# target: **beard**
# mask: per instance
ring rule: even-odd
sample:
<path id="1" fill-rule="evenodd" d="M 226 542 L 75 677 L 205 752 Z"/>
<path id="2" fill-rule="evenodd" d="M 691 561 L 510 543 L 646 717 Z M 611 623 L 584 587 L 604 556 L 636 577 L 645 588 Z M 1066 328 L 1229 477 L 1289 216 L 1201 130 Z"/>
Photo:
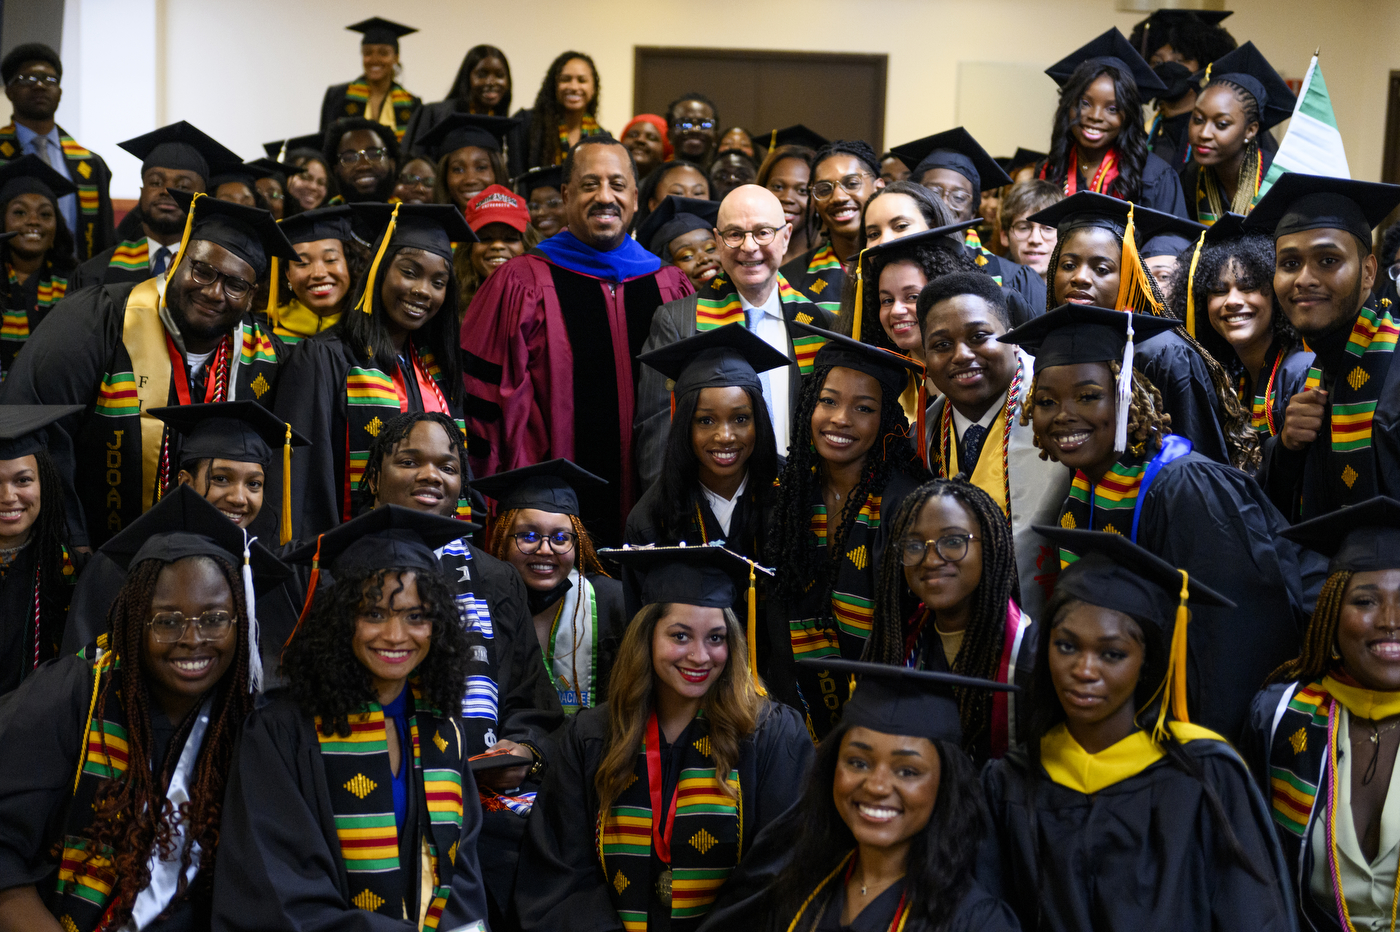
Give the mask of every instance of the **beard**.
<path id="1" fill-rule="evenodd" d="M 186 222 L 187 214 L 181 214 L 178 219 L 168 219 L 152 217 L 142 211 L 142 219 L 147 228 L 159 236 L 168 237 L 183 233 Z"/>
<path id="2" fill-rule="evenodd" d="M 389 172 L 369 193 L 362 193 L 351 183 L 343 179 L 337 178 L 339 192 L 346 203 L 373 202 L 387 202 L 392 194 L 398 178 L 394 172 Z"/>

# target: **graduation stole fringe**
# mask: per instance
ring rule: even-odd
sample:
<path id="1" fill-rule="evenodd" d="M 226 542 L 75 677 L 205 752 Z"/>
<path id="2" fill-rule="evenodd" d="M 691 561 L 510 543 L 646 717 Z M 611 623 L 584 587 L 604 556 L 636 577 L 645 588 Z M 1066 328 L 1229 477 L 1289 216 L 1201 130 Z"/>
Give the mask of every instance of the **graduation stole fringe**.
<path id="1" fill-rule="evenodd" d="M 1273 821 L 1279 828 L 1300 839 L 1304 838 L 1313 814 L 1327 756 L 1329 714 L 1334 701 L 1324 686 L 1321 677 L 1301 684 L 1284 700 L 1285 706 L 1275 729 L 1268 762 L 1270 808 Z"/>
<path id="2" fill-rule="evenodd" d="M 935 476 L 939 478 L 951 478 L 963 472 L 970 473 L 970 481 L 988 494 L 1001 508 L 1009 523 L 1011 519 L 1009 463 L 1009 441 L 1013 426 L 1013 419 L 1019 411 L 1018 402 L 1024 371 L 1024 363 L 1019 358 L 1017 368 L 1013 376 L 1001 414 L 996 420 L 984 444 L 982 454 L 976 464 L 961 464 L 958 457 L 957 444 L 953 442 L 953 412 L 951 403 L 945 400 L 940 421 L 939 442 L 936 452 L 936 460 L 931 466 Z"/>
<path id="3" fill-rule="evenodd" d="M 1353 327 L 1330 398 L 1330 445 L 1326 460 L 1326 480 L 1330 485 L 1339 479 L 1347 491 L 1342 494 L 1338 507 L 1357 503 L 1376 494 L 1375 457 L 1371 454 L 1373 421 L 1377 404 L 1392 360 L 1400 330 L 1390 313 L 1363 306 Z M 1305 389 L 1316 388 L 1322 381 L 1321 365 L 1315 364 L 1306 376 Z"/>
<path id="4" fill-rule="evenodd" d="M 733 799 L 721 789 L 712 758 L 708 727 L 702 735 L 676 752 L 683 754 L 681 778 L 675 790 L 677 798 L 671 845 L 672 894 L 671 929 L 681 932 L 697 928 L 742 854 L 743 824 L 742 798 L 737 770 L 732 770 L 725 781 L 736 795 Z M 651 866 L 653 823 L 645 745 L 639 749 L 633 778 L 611 807 L 597 818 L 596 837 L 598 859 L 608 883 L 610 897 L 627 932 L 646 931 L 648 908 L 655 894 Z"/>
<path id="5" fill-rule="evenodd" d="M 389 761 L 385 718 L 381 705 L 370 703 L 349 717 L 350 735 L 323 734 L 320 716 L 315 721 L 342 859 L 347 873 L 350 903 L 360 909 L 400 919 L 417 920 L 407 915 L 393 796 L 393 776 Z M 433 895 L 423 928 L 435 930 L 450 893 L 451 877 L 463 820 L 462 771 L 465 761 L 460 732 L 453 722 L 432 709 L 423 707 L 419 689 L 413 685 L 415 709 L 410 718 L 412 788 L 421 787 L 430 829 L 426 837 L 433 873 Z M 401 765 L 409 763 L 409 755 L 401 753 Z M 432 736 L 424 744 L 419 734 Z"/>

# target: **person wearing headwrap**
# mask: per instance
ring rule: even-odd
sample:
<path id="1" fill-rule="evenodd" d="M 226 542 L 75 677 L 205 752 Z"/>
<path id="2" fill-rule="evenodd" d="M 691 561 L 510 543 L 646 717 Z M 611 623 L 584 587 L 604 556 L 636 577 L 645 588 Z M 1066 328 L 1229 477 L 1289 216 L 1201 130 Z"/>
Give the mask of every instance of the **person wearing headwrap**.
<path id="1" fill-rule="evenodd" d="M 3 312 L 3 324 L 0 328 L 0 380 L 8 372 L 17 353 L 54 304 L 64 297 L 72 270 L 72 238 L 60 210 L 60 197 L 75 190 L 72 184 L 36 156 L 27 155 L 0 166 L 0 272 L 5 276 L 0 285 L 0 308 Z"/>
<path id="2" fill-rule="evenodd" d="M 64 299 L 29 338 L 0 390 L 0 403 L 83 405 L 84 411 L 62 418 L 60 425 L 74 441 L 76 452 L 59 463 L 79 488 L 85 531 L 74 543 L 96 547 L 140 516 L 175 483 L 178 445 L 149 409 L 202 402 L 252 400 L 271 405 L 283 346 L 252 312 L 253 297 L 273 258 L 294 259 L 296 255 L 268 212 L 176 190 L 177 208 L 189 218 L 166 287 L 154 279 L 85 289 Z"/>
<path id="3" fill-rule="evenodd" d="M 644 177 L 660 164 L 671 160 L 673 151 L 668 135 L 666 120 L 659 115 L 647 113 L 635 116 L 623 129 L 620 139 L 631 151 L 640 176 Z"/>
<path id="4" fill-rule="evenodd" d="M 27 153 L 36 156 L 77 189 L 59 198 L 59 209 L 74 241 L 74 259 L 81 263 L 106 249 L 114 240 L 113 209 L 109 192 L 111 173 L 103 158 L 82 146 L 53 120 L 61 98 L 62 62 L 55 49 L 40 43 L 24 43 L 13 48 L 0 63 L 0 80 L 14 111 L 10 123 L 0 128 L 0 166 Z"/>
<path id="5" fill-rule="evenodd" d="M 1265 442 L 1258 480 L 1282 512 L 1293 520 L 1312 518 L 1377 495 L 1400 496 L 1400 365 L 1393 364 L 1400 329 L 1390 308 L 1370 295 L 1379 267 L 1371 249 L 1372 231 L 1400 202 L 1400 186 L 1285 172 L 1245 220 L 1245 229 L 1273 234 L 1276 252 L 1273 291 L 1283 313 L 1316 356 L 1302 390 L 1288 401 L 1283 431 Z"/>
<path id="6" fill-rule="evenodd" d="M 422 105 L 421 99 L 409 93 L 394 80 L 399 67 L 399 39 L 419 30 L 379 17 L 373 17 L 345 28 L 362 34 L 361 48 L 363 72 L 355 81 L 328 87 L 321 108 L 320 129 L 324 132 L 337 120 L 348 117 L 359 117 L 381 125 L 394 134 L 396 141 L 401 141 L 413 115 Z"/>
<path id="7" fill-rule="evenodd" d="M 165 281 L 187 225 L 187 212 L 171 191 L 193 194 L 206 192 L 213 174 L 243 164 L 239 156 L 186 121 L 180 121 L 117 144 L 124 150 L 142 160 L 139 203 L 123 222 L 123 229 L 134 215 L 139 222 L 139 236 L 121 241 L 79 264 L 68 282 L 71 292 L 97 284 L 139 283 L 154 278 Z"/>

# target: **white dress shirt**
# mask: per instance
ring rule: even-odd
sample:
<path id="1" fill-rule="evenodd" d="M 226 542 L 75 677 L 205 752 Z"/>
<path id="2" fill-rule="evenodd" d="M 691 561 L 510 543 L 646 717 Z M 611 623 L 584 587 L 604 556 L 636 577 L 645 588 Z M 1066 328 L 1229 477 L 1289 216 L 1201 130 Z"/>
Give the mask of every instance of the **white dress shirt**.
<path id="1" fill-rule="evenodd" d="M 767 380 L 769 389 L 765 394 L 773 426 L 777 449 L 780 455 L 786 455 L 790 441 L 789 408 L 789 367 L 780 367 L 761 374 Z M 761 306 L 752 304 L 739 291 L 739 297 L 747 322 L 750 309 L 759 308 L 763 313 L 756 335 L 784 355 L 792 358 L 787 330 L 783 315 L 776 279 L 767 300 Z"/>

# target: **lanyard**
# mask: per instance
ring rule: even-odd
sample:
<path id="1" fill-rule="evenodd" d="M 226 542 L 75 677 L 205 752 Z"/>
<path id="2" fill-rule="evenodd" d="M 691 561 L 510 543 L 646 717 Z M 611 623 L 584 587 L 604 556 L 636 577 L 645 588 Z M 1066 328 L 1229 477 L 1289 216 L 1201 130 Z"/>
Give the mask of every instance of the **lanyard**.
<path id="1" fill-rule="evenodd" d="M 165 337 L 171 364 L 171 368 L 180 405 L 191 405 L 191 390 L 186 362 L 167 333 Z M 217 395 L 218 367 L 225 344 L 221 342 L 219 347 L 206 361 L 205 366 L 209 371 L 206 382 L 205 396 L 202 400 L 206 403 L 213 401 Z"/>
<path id="2" fill-rule="evenodd" d="M 652 831 L 653 847 L 660 859 L 669 866 L 671 859 L 671 839 L 679 793 L 679 785 L 673 793 L 669 808 L 665 816 L 664 825 L 658 821 L 657 814 L 662 808 L 662 777 L 660 757 L 660 739 L 657 715 L 653 709 L 648 720 L 645 752 L 647 764 L 649 792 L 652 810 Z"/>

